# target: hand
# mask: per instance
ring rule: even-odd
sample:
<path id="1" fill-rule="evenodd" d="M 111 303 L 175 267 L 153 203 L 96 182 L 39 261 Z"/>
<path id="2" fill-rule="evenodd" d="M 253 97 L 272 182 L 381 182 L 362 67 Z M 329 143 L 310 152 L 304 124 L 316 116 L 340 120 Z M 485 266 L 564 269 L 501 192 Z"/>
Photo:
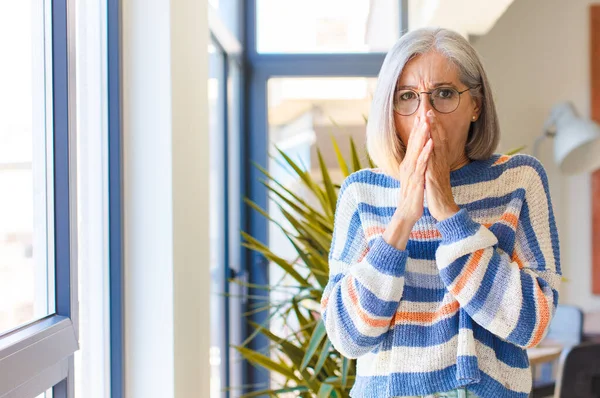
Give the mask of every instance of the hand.
<path id="1" fill-rule="evenodd" d="M 433 146 L 433 142 L 429 135 L 430 128 L 426 120 L 422 120 L 417 116 L 414 121 L 413 127 L 409 138 L 406 152 L 404 158 L 401 163 L 399 172 L 400 186 L 400 192 L 399 203 L 394 216 L 395 217 L 409 222 L 412 227 L 423 214 L 423 208 L 425 181 L 425 174 L 428 162 Z"/>
<path id="2" fill-rule="evenodd" d="M 460 209 L 455 202 L 453 197 L 450 180 L 450 165 L 448 159 L 448 142 L 446 133 L 441 125 L 436 119 L 435 114 L 431 110 L 426 114 L 429 121 L 431 134 L 433 141 L 433 151 L 429 158 L 425 176 L 425 189 L 428 208 L 431 214 L 438 222 L 446 219 L 457 213 Z"/>

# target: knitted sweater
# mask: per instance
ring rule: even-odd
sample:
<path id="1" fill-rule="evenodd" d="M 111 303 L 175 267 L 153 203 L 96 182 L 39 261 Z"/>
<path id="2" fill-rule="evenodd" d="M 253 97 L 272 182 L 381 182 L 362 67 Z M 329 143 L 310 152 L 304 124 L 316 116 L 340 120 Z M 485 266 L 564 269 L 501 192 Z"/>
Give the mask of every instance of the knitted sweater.
<path id="1" fill-rule="evenodd" d="M 450 174 L 453 196 L 461 211 L 438 223 L 425 206 L 423 215 L 412 229 L 406 250 L 399 250 L 385 242 L 382 235 L 396 208 L 399 196 L 399 182 L 376 169 L 366 169 L 353 173 L 343 182 L 336 207 L 333 238 L 329 258 L 330 275 L 321 303 L 327 334 L 334 347 L 345 357 L 357 358 L 357 375 L 350 396 L 364 398 L 381 398 L 410 395 L 424 395 L 464 387 L 484 398 L 527 397 L 532 385 L 527 349 L 536 346 L 546 334 L 557 304 L 561 273 L 559 258 L 559 243 L 545 170 L 538 160 L 528 155 L 509 156 L 494 154 L 489 160 L 471 162 Z"/>

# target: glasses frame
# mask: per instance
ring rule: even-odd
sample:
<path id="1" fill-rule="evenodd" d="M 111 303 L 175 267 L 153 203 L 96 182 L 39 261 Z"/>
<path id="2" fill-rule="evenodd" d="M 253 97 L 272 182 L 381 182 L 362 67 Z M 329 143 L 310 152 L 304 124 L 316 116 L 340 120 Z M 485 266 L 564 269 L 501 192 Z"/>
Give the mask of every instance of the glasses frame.
<path id="1" fill-rule="evenodd" d="M 464 93 L 479 86 L 479 85 L 473 87 L 469 87 L 462 91 L 460 91 L 454 87 L 446 86 L 436 88 L 431 91 L 417 91 L 410 89 L 396 89 L 394 92 L 394 98 L 396 92 L 401 91 L 410 91 L 416 94 L 418 99 L 418 104 L 415 110 L 411 113 L 406 115 L 401 113 L 396 110 L 395 100 L 393 106 L 394 112 L 402 116 L 410 116 L 414 114 L 419 109 L 421 101 L 421 94 L 429 94 L 429 101 L 432 107 L 438 112 L 444 114 L 448 114 L 454 112 L 460 106 L 461 96 Z M 447 112 L 443 112 L 438 110 L 434 104 L 432 97 L 433 92 L 437 90 L 441 90 L 444 89 L 450 89 L 455 91 L 458 95 L 458 102 L 456 108 L 451 111 Z"/>

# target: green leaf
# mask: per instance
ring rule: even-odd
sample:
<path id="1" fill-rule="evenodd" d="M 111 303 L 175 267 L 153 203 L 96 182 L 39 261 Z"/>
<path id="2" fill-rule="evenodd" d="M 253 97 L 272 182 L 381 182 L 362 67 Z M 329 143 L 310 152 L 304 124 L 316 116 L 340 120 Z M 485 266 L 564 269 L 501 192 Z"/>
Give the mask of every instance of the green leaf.
<path id="1" fill-rule="evenodd" d="M 317 362 L 314 368 L 314 373 L 313 378 L 316 378 L 325 363 L 326 359 L 328 359 L 330 354 L 330 350 L 332 346 L 330 340 L 326 337 L 320 352 L 321 352 Z"/>
<path id="2" fill-rule="evenodd" d="M 505 154 L 510 156 L 520 152 L 528 146 L 524 145 L 514 149 L 510 150 L 507 152 Z"/>
<path id="3" fill-rule="evenodd" d="M 325 185 L 325 189 L 329 203 L 332 215 L 334 213 L 336 208 L 337 196 L 334 189 L 331 179 L 328 172 L 320 150 L 317 150 L 317 153 L 322 174 L 323 180 L 323 184 Z"/>
<path id="4" fill-rule="evenodd" d="M 308 388 L 305 386 L 297 386 L 295 387 L 291 387 L 279 389 L 269 389 L 257 391 L 241 395 L 240 398 L 249 398 L 261 396 L 266 394 L 278 396 L 279 395 L 291 392 L 297 392 L 308 391 Z"/>
<path id="5" fill-rule="evenodd" d="M 332 135 L 331 137 L 332 143 L 337 159 L 340 169 L 344 177 L 348 177 L 350 174 L 347 164 L 342 154 L 338 144 L 334 136 Z"/>
<path id="6" fill-rule="evenodd" d="M 372 169 L 377 167 L 369 155 L 367 158 L 369 165 L 370 169 L 371 167 Z"/>
<path id="7" fill-rule="evenodd" d="M 264 355 L 247 348 L 239 346 L 233 346 L 243 357 L 252 362 L 258 364 L 263 367 L 271 371 L 278 373 L 287 378 L 297 382 L 301 381 L 295 375 L 293 370 L 285 365 L 276 362 Z"/>
<path id="8" fill-rule="evenodd" d="M 331 384 L 336 387 L 340 387 L 342 386 L 341 381 L 339 376 L 330 376 L 332 377 L 328 377 L 323 381 L 326 383 Z M 354 382 L 355 378 L 355 376 L 348 376 L 348 380 L 346 381 L 350 381 Z"/>
<path id="9" fill-rule="evenodd" d="M 360 163 L 360 159 L 358 154 L 356 148 L 353 138 L 351 136 L 350 140 L 351 156 L 353 167 L 353 171 L 355 172 L 361 169 L 362 169 L 362 167 Z"/>
<path id="10" fill-rule="evenodd" d="M 348 358 L 344 357 L 342 359 L 342 371 L 341 386 L 342 390 L 344 390 L 347 384 L 350 364 L 350 360 Z"/>
<path id="11" fill-rule="evenodd" d="M 329 384 L 323 383 L 322 383 L 320 388 L 318 392 L 318 398 L 327 398 L 331 397 L 331 393 L 333 392 L 334 388 L 334 386 Z"/>
<path id="12" fill-rule="evenodd" d="M 307 349 L 304 358 L 300 367 L 300 371 L 301 370 L 305 369 L 309 362 L 312 358 L 317 350 L 326 334 L 325 326 L 323 321 L 321 320 L 318 324 L 314 331 L 312 335 Z"/>
<path id="13" fill-rule="evenodd" d="M 285 228 L 282 226 L 275 220 L 264 210 L 254 202 L 248 198 L 244 198 L 244 202 L 249 206 L 258 212 L 271 222 L 272 222 L 285 231 Z"/>
<path id="14" fill-rule="evenodd" d="M 287 273 L 297 281 L 303 286 L 310 286 L 309 282 L 296 271 L 294 270 L 293 266 L 284 259 L 276 255 L 266 246 L 254 238 L 250 235 L 242 231 L 242 235 L 250 244 L 243 244 L 244 246 L 261 253 L 268 259 L 274 262 L 278 265 Z"/>
<path id="15" fill-rule="evenodd" d="M 269 189 L 274 192 L 277 192 L 279 196 L 283 197 L 284 195 L 277 189 L 281 189 L 300 205 L 304 207 L 307 211 L 316 216 L 320 217 L 320 222 L 327 222 L 327 218 L 322 215 L 313 207 L 309 205 L 306 201 L 301 198 L 284 186 L 272 176 L 263 168 L 258 165 L 256 167 L 272 182 L 279 188 L 269 187 Z M 266 186 L 270 185 L 265 183 Z"/>

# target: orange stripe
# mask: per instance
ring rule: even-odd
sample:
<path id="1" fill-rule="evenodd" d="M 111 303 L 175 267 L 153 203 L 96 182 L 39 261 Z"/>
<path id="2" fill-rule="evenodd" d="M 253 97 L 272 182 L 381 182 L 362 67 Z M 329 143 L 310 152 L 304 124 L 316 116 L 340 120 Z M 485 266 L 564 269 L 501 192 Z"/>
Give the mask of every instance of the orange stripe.
<path id="1" fill-rule="evenodd" d="M 323 298 L 321 302 L 321 309 L 323 310 L 327 307 L 329 299 L 329 296 L 328 296 L 324 298 Z"/>
<path id="2" fill-rule="evenodd" d="M 357 294 L 354 287 L 354 278 L 349 274 L 347 284 L 348 282 L 348 293 L 352 303 L 354 306 L 359 316 L 364 323 L 371 327 L 386 327 L 390 325 L 390 320 L 382 319 L 384 320 L 375 319 L 369 316 L 360 306 L 358 299 Z"/>
<path id="3" fill-rule="evenodd" d="M 399 324 L 403 322 L 415 322 L 432 323 L 444 316 L 455 313 L 458 309 L 459 305 L 458 301 L 454 301 L 441 307 L 435 312 L 397 312 L 394 317 L 393 321 L 395 324 Z"/>
<path id="4" fill-rule="evenodd" d="M 472 254 L 471 258 L 467 264 L 466 268 L 463 272 L 458 281 L 453 288 L 451 292 L 455 295 L 461 294 L 460 293 L 466 284 L 469 279 L 472 275 L 477 267 L 482 257 L 484 249 L 480 249 Z"/>
<path id="5" fill-rule="evenodd" d="M 361 262 L 366 256 L 369 251 L 369 247 L 365 248 L 364 250 L 359 257 L 357 261 L 357 262 Z"/>
<path id="6" fill-rule="evenodd" d="M 511 261 L 516 262 L 519 268 L 520 269 L 522 269 L 524 267 L 524 263 L 523 261 L 518 255 L 516 251 L 513 251 Z"/>
<path id="7" fill-rule="evenodd" d="M 385 228 L 384 228 L 380 226 L 375 226 L 377 227 L 371 227 L 367 228 L 365 232 L 367 239 L 369 239 L 374 236 L 379 234 L 383 234 L 385 232 Z"/>
<path id="8" fill-rule="evenodd" d="M 494 164 L 495 165 L 499 165 L 504 163 L 510 159 L 511 157 L 507 155 L 501 155 Z"/>
<path id="9" fill-rule="evenodd" d="M 509 212 L 505 213 L 501 216 L 500 220 L 507 222 L 509 224 L 516 230 L 518 222 L 518 218 L 512 213 L 507 213 Z"/>
<path id="10" fill-rule="evenodd" d="M 535 347 L 541 340 L 550 320 L 550 312 L 548 306 L 548 302 L 547 298 L 543 293 L 541 288 L 538 284 L 535 290 L 536 294 L 536 300 L 538 308 L 539 316 L 539 323 L 532 342 L 528 347 Z"/>
<path id="11" fill-rule="evenodd" d="M 411 239 L 424 239 L 441 238 L 441 235 L 438 229 L 432 229 L 430 230 L 421 231 L 415 230 L 416 231 L 411 231 L 409 237 Z"/>

